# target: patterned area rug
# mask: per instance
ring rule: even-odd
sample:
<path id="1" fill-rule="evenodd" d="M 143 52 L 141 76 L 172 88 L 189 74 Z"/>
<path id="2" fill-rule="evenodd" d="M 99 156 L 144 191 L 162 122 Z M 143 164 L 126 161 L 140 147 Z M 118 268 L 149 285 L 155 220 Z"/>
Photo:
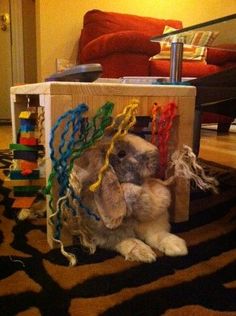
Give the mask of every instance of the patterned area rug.
<path id="1" fill-rule="evenodd" d="M 111 315 L 149 316 L 168 315 L 187 315 L 236 315 L 236 174 L 235 170 L 203 161 L 204 166 L 208 173 L 216 175 L 220 182 L 220 195 L 215 195 L 194 191 L 191 197 L 191 219 L 187 222 L 173 225 L 173 230 L 186 240 L 189 248 L 189 254 L 184 257 L 169 257 L 159 254 L 158 260 L 151 264 L 143 264 L 126 261 L 120 256 L 112 252 L 101 250 L 97 251 L 95 255 L 90 255 L 79 247 L 70 247 L 69 250 L 77 255 L 78 263 L 76 267 L 70 268 L 58 249 L 51 250 L 47 245 L 45 219 L 37 219 L 32 221 L 18 222 L 16 216 L 16 210 L 11 209 L 12 197 L 11 191 L 5 187 L 1 179 L 0 184 L 0 315 L 36 316 L 40 315 L 55 316 L 75 315 L 84 316 Z M 10 160 L 8 152 L 0 152 L 0 165 L 2 169 L 8 168 Z"/>

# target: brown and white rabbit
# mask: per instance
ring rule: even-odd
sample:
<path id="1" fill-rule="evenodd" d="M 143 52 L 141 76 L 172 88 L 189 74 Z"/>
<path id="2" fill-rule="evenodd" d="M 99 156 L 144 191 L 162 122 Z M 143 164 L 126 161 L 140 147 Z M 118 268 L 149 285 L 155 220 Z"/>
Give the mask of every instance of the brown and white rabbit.
<path id="1" fill-rule="evenodd" d="M 168 209 L 171 199 L 170 193 L 167 187 L 160 183 L 155 177 L 158 166 L 158 153 L 156 147 L 142 138 L 132 134 L 128 134 L 116 142 L 113 151 L 109 158 L 109 167 L 105 172 L 100 185 L 94 193 L 89 190 L 89 186 L 97 180 L 99 171 L 104 162 L 106 153 L 110 143 L 110 139 L 105 137 L 97 143 L 96 147 L 89 149 L 78 159 L 74 163 L 70 179 L 70 184 L 75 194 L 79 195 L 83 205 L 90 209 L 100 217 L 99 221 L 88 215 L 83 209 L 79 208 L 79 214 L 73 224 L 72 233 L 79 236 L 81 244 L 87 247 L 92 254 L 98 247 L 115 250 L 121 254 L 128 260 L 132 260 L 144 262 L 151 262 L 156 260 L 154 249 L 158 249 L 167 255 L 171 256 L 186 255 L 188 251 L 184 240 L 170 232 Z"/>

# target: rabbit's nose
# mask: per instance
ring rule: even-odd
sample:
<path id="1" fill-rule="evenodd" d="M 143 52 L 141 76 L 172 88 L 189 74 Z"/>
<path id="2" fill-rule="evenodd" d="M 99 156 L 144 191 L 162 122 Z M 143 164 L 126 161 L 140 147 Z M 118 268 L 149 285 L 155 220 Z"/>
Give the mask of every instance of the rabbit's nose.
<path id="1" fill-rule="evenodd" d="M 116 165 L 120 163 L 120 160 L 117 155 L 113 154 L 111 154 L 109 158 L 109 160 L 110 164 L 114 167 Z"/>
<path id="2" fill-rule="evenodd" d="M 126 152 L 124 150 L 120 150 L 117 155 L 119 158 L 124 158 L 126 156 Z"/>

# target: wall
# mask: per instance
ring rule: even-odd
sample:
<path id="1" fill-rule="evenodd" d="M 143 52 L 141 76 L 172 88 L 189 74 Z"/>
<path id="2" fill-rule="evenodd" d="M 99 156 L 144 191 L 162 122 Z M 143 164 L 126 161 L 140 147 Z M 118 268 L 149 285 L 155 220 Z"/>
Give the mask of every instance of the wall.
<path id="1" fill-rule="evenodd" d="M 36 36 L 35 13 L 35 5 L 34 0 L 22 0 L 22 8 L 23 28 L 23 32 L 24 54 L 24 82 L 27 83 L 32 83 L 36 81 L 37 79 L 36 56 Z"/>
<path id="2" fill-rule="evenodd" d="M 9 91 L 12 81 L 11 57 L 11 28 L 10 30 L 11 25 L 8 25 L 6 31 L 0 30 L 0 41 L 1 45 L 0 54 L 0 123 L 1 123 L 10 118 L 10 104 Z M 0 13 L 6 13 L 10 14 L 9 0 L 0 1 Z M 1 139 L 4 136 L 1 134 Z"/>
<path id="3" fill-rule="evenodd" d="M 164 18 L 181 19 L 185 27 L 187 26 L 231 14 L 236 13 L 236 0 L 207 0 L 203 1 L 195 0 L 147 0 L 143 1 L 137 0 L 118 0 L 114 1 L 106 0 L 101 1 L 97 0 L 89 0 L 85 1 L 77 0 L 36 0 L 37 45 L 37 56 L 38 80 L 40 81 L 56 70 L 56 58 L 64 58 L 74 60 L 76 59 L 77 45 L 82 25 L 83 16 L 86 11 L 93 9 L 100 9 L 106 11 L 120 12 L 160 18 Z"/>

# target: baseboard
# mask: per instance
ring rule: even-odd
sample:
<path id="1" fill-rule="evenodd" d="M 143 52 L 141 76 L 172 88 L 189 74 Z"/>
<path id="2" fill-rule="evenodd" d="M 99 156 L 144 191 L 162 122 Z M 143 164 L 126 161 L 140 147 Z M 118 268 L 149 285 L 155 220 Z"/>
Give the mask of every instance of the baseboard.
<path id="1" fill-rule="evenodd" d="M 217 124 L 202 124 L 201 128 L 206 130 L 210 130 L 217 131 Z M 236 133 L 236 123 L 231 123 L 231 126 L 230 127 L 229 132 Z"/>
<path id="2" fill-rule="evenodd" d="M 12 124 L 11 119 L 0 119 L 0 125 L 11 125 Z"/>

